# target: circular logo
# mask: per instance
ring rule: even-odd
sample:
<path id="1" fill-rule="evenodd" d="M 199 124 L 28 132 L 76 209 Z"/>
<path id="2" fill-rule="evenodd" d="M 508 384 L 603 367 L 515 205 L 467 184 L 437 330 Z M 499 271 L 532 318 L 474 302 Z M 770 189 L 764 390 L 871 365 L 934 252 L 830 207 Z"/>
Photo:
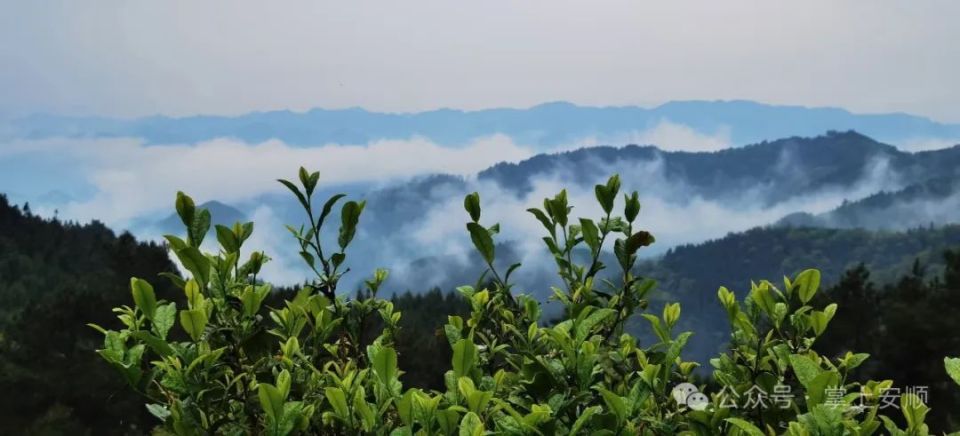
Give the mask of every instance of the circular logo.
<path id="1" fill-rule="evenodd" d="M 692 394 L 698 392 L 698 388 L 694 385 L 690 383 L 681 383 L 673 388 L 672 393 L 673 397 L 678 404 L 686 404 L 687 398 Z"/>
<path id="2" fill-rule="evenodd" d="M 686 402 L 687 406 L 694 410 L 701 411 L 706 409 L 709 403 L 709 398 L 704 394 L 699 392 L 695 392 L 687 397 Z"/>
<path id="3" fill-rule="evenodd" d="M 698 388 L 694 385 L 690 383 L 681 383 L 673 388 L 671 394 L 678 405 L 685 405 L 693 410 L 701 411 L 706 409 L 710 401 L 708 397 L 703 393 L 699 392 Z"/>

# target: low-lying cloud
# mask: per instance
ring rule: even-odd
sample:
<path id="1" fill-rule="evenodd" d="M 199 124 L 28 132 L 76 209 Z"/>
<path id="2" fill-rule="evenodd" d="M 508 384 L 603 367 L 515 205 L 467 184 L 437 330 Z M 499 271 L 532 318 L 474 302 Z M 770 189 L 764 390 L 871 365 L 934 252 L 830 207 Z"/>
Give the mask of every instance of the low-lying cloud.
<path id="1" fill-rule="evenodd" d="M 176 191 L 182 190 L 200 199 L 214 199 L 226 202 L 249 200 L 266 193 L 280 192 L 284 189 L 274 179 L 294 177 L 297 168 L 302 165 L 320 172 L 323 186 L 353 183 L 382 183 L 428 173 L 472 174 L 500 161 L 514 162 L 532 156 L 530 149 L 517 144 L 506 136 L 494 135 L 477 140 L 458 148 L 443 147 L 423 139 L 377 141 L 369 145 L 348 145 L 332 144 L 307 148 L 292 147 L 278 141 L 249 144 L 228 139 L 221 139 L 190 145 L 183 144 L 146 146 L 139 139 L 55 140 L 21 141 L 3 145 L 0 149 L 0 160 L 15 160 L 48 156 L 62 159 L 68 155 L 72 165 L 79 168 L 79 180 L 62 180 L 65 189 L 74 183 L 90 184 L 96 192 L 89 198 L 60 205 L 60 216 L 80 220 L 99 219 L 114 225 L 125 225 L 133 218 L 158 211 L 166 211 Z M 15 192 L 18 184 L 29 185 L 30 180 L 4 180 Z M 56 179 L 58 174 L 37 174 L 40 179 Z"/>
<path id="2" fill-rule="evenodd" d="M 624 190 L 639 190 L 642 207 L 637 226 L 650 231 L 657 237 L 657 243 L 643 252 L 646 257 L 657 256 L 674 246 L 723 237 L 728 233 L 770 224 L 793 212 L 821 213 L 834 209 L 846 200 L 855 200 L 879 191 L 899 188 L 899 179 L 890 169 L 888 161 L 881 156 L 868 161 L 856 182 L 846 186 L 836 186 L 795 196 L 772 204 L 768 200 L 770 187 L 764 185 L 719 198 L 705 196 L 682 179 L 668 176 L 662 159 L 616 162 L 594 172 L 595 182 L 602 182 L 608 174 L 620 173 Z M 508 187 L 491 180 L 468 180 L 463 192 L 480 191 L 483 212 L 481 221 L 485 226 L 500 222 L 501 232 L 496 240 L 511 242 L 511 255 L 524 264 L 521 276 L 543 279 L 555 266 L 541 239 L 546 234 L 540 223 L 525 210 L 531 207 L 541 207 L 542 199 L 567 188 L 569 202 L 574 208 L 571 216 L 598 219 L 603 214 L 596 202 L 592 183 L 577 185 L 569 180 L 569 169 L 560 167 L 548 175 L 535 177 L 530 192 L 520 195 Z M 462 196 L 452 196 L 429 204 L 420 220 L 408 223 L 403 231 L 397 232 L 404 240 L 391 245 L 410 249 L 406 253 L 392 252 L 391 258 L 377 259 L 396 271 L 400 289 L 418 285 L 423 289 L 435 286 L 450 286 L 447 275 L 405 277 L 404 272 L 410 261 L 427 252 L 453 264 L 464 264 L 473 248 L 464 226 L 467 218 L 462 205 Z M 527 281 L 521 288 L 539 295 L 546 295 L 551 284 Z M 786 174 L 790 166 L 784 165 L 784 177 L 798 178 L 803 176 Z M 622 207 L 622 198 L 618 198 L 618 208 Z"/>
<path id="3" fill-rule="evenodd" d="M 729 126 L 725 126 L 712 133 L 701 132 L 687 125 L 673 122 L 667 119 L 661 119 L 658 123 L 646 130 L 637 130 L 612 134 L 590 136 L 576 143 L 596 145 L 622 144 L 655 145 L 659 148 L 666 151 L 708 152 L 721 150 L 733 146 L 732 132 Z"/>
<path id="4" fill-rule="evenodd" d="M 905 151 L 913 152 L 930 151 L 943 149 L 952 147 L 956 145 L 960 144 L 960 138 L 947 139 L 945 138 L 914 138 L 901 141 L 897 144 L 898 148 Z"/>
<path id="5" fill-rule="evenodd" d="M 518 162 L 532 155 L 532 148 L 498 134 L 455 148 L 442 147 L 422 139 L 380 141 L 366 146 L 332 144 L 310 148 L 296 148 L 275 140 L 253 145 L 225 138 L 191 145 L 146 145 L 136 139 L 18 141 L 0 146 L 0 163 L 42 157 L 71 160 L 76 174 L 57 182 L 61 184 L 82 183 L 92 185 L 95 194 L 59 205 L 61 217 L 80 220 L 100 219 L 119 229 L 151 215 L 153 222 L 170 214 L 170 203 L 176 190 L 185 190 L 200 201 L 215 200 L 249 206 L 244 213 L 258 225 L 247 249 L 264 249 L 274 260 L 265 271 L 270 280 L 286 284 L 298 283 L 308 276 L 284 226 L 290 218 L 273 202 L 253 204 L 266 194 L 287 194 L 274 179 L 293 177 L 300 164 L 320 171 L 323 186 L 365 183 L 367 187 L 400 186 L 415 175 L 443 173 L 465 176 L 461 184 L 407 200 L 417 202 L 417 216 L 392 227 L 385 224 L 396 217 L 368 214 L 362 219 L 356 256 L 348 257 L 353 283 L 376 266 L 394 269 L 393 290 L 422 290 L 463 279 L 454 272 L 410 268 L 413 261 L 432 258 L 469 270 L 473 248 L 464 227 L 463 194 L 474 191 L 481 192 L 484 224 L 501 223 L 500 241 L 511 241 L 512 256 L 524 263 L 527 278 L 554 268 L 542 244 L 543 228 L 525 209 L 542 205 L 542 199 L 567 188 L 575 216 L 600 217 L 591 184 L 602 182 L 609 174 L 621 173 L 624 190 L 639 190 L 643 206 L 638 225 L 655 233 L 659 242 L 646 253 L 653 256 L 679 244 L 694 243 L 773 222 L 793 212 L 821 213 L 878 191 L 898 189 L 900 182 L 882 156 L 869 161 L 856 183 L 822 189 L 770 203 L 772 186 L 759 184 L 729 197 L 708 196 L 679 176 L 669 176 L 662 157 L 606 163 L 591 161 L 559 165 L 550 172 L 530 180 L 532 188 L 522 194 L 494 180 L 475 178 L 475 173 L 500 161 Z M 645 132 L 638 133 L 630 142 L 653 143 L 665 148 L 708 150 L 725 141 L 723 133 L 704 135 L 666 121 Z M 806 175 L 795 171 L 790 153 L 786 152 L 773 164 L 782 178 L 804 185 Z M 589 171 L 589 183 L 573 183 L 569 175 Z M 156 230 L 141 226 L 139 236 L 158 238 Z M 541 294 L 547 289 L 543 283 L 528 283 L 538 287 Z M 58 174 L 38 176 L 47 183 Z"/>

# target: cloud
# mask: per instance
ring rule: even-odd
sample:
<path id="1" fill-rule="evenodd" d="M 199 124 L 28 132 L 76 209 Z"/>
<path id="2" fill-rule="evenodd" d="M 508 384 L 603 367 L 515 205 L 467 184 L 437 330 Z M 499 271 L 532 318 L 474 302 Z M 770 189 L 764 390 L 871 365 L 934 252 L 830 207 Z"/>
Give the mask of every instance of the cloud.
<path id="1" fill-rule="evenodd" d="M 18 141 L 0 146 L 0 162 L 14 163 L 48 156 L 59 160 L 70 159 L 72 171 L 78 171 L 73 180 L 58 179 L 56 174 L 44 174 L 37 178 L 68 186 L 73 183 L 91 184 L 95 191 L 90 198 L 60 206 L 61 216 L 79 220 L 100 219 L 112 224 L 123 224 L 138 216 L 166 210 L 176 191 L 182 190 L 198 198 L 229 202 L 253 199 L 264 193 L 282 192 L 284 188 L 276 182 L 276 178 L 290 178 L 301 165 L 320 172 L 322 185 L 373 182 L 381 183 L 428 173 L 472 174 L 500 161 L 514 162 L 531 156 L 532 152 L 501 134 L 482 138 L 458 148 L 446 148 L 423 139 L 377 141 L 368 145 L 346 145 L 332 144 L 308 148 L 295 148 L 278 141 L 250 144 L 227 139 L 221 139 L 190 145 L 146 145 L 136 139 Z M 30 180 L 7 180 L 8 189 L 17 190 L 15 184 L 30 185 Z"/>
<path id="2" fill-rule="evenodd" d="M 583 163 L 576 168 L 558 168 L 551 173 L 534 179 L 529 193 L 517 196 L 516 191 L 489 180 L 469 180 L 464 192 L 478 191 L 481 196 L 482 213 L 481 222 L 486 225 L 501 224 L 497 242 L 511 241 L 510 255 L 523 266 L 516 276 L 523 290 L 541 296 L 548 296 L 555 266 L 541 239 L 546 234 L 541 225 L 526 209 L 541 206 L 543 197 L 552 197 L 562 189 L 567 190 L 570 205 L 574 207 L 571 217 L 587 217 L 597 220 L 603 215 L 593 193 L 593 183 L 600 183 L 611 173 L 621 174 L 623 190 L 639 190 L 642 208 L 636 227 L 650 231 L 657 237 L 657 243 L 642 252 L 646 258 L 657 257 L 671 247 L 723 237 L 729 233 L 770 224 L 793 212 L 821 213 L 834 209 L 846 200 L 857 200 L 880 190 L 893 190 L 901 187 L 900 177 L 890 169 L 887 158 L 879 156 L 869 160 L 858 180 L 847 186 L 837 186 L 803 194 L 770 204 L 770 186 L 760 185 L 731 196 L 708 198 L 682 179 L 668 176 L 662 160 L 616 162 L 612 164 Z M 431 201 L 419 219 L 410 222 L 396 235 L 405 235 L 384 244 L 407 249 L 390 251 L 389 257 L 368 259 L 397 270 L 391 285 L 402 289 L 425 289 L 435 286 L 449 286 L 472 282 L 473 276 L 452 278 L 461 282 L 452 282 L 448 272 L 405 274 L 410 260 L 431 254 L 439 257 L 438 267 L 464 271 L 480 271 L 461 266 L 477 260 L 469 257 L 474 249 L 464 226 L 466 219 L 461 196 L 452 195 L 440 201 Z M 803 174 L 794 172 L 787 161 L 793 157 L 787 152 L 779 158 L 785 164 L 778 166 L 781 176 L 804 185 Z M 570 170 L 590 171 L 589 181 L 581 184 L 571 181 Z M 622 199 L 618 198 L 618 208 L 622 207 Z"/>
<path id="3" fill-rule="evenodd" d="M 626 132 L 607 135 L 595 135 L 575 142 L 579 144 L 598 145 L 621 144 L 654 145 L 663 150 L 671 151 L 707 152 L 720 150 L 734 146 L 731 136 L 731 130 L 727 125 L 712 134 L 700 132 L 685 124 L 675 123 L 663 118 L 656 124 L 647 130 Z"/>
<path id="4" fill-rule="evenodd" d="M 170 214 L 170 201 L 177 190 L 184 190 L 198 199 L 252 205 L 247 215 L 258 224 L 249 248 L 266 250 L 274 260 L 266 271 L 271 280 L 287 284 L 299 282 L 308 276 L 284 226 L 291 217 L 274 202 L 253 204 L 266 194 L 287 194 L 274 179 L 291 177 L 300 164 L 320 171 L 323 186 L 361 182 L 384 187 L 402 186 L 412 176 L 442 172 L 464 176 L 463 183 L 405 196 L 415 212 L 394 225 L 386 225 L 397 217 L 370 212 L 363 218 L 355 254 L 347 259 L 354 271 L 344 285 L 348 287 L 377 266 L 394 269 L 392 286 L 416 291 L 462 279 L 463 273 L 411 268 L 412 261 L 433 257 L 460 271 L 472 271 L 472 244 L 464 229 L 463 194 L 473 191 L 481 192 L 484 224 L 501 223 L 500 241 L 513 241 L 511 250 L 525 266 L 518 278 L 544 277 L 554 267 L 542 244 L 543 228 L 526 210 L 566 188 L 576 216 L 600 217 L 591 185 L 619 172 L 625 190 L 639 190 L 643 207 L 638 225 L 655 233 L 659 242 L 645 253 L 654 256 L 677 244 L 694 243 L 775 221 L 792 212 L 820 213 L 875 192 L 900 188 L 899 178 L 889 170 L 889 162 L 880 156 L 870 161 L 855 184 L 807 193 L 786 201 L 771 203 L 776 186 L 760 184 L 739 192 L 734 196 L 708 197 L 681 177 L 669 175 L 659 154 L 651 160 L 587 161 L 560 165 L 547 174 L 533 178 L 531 191 L 519 196 L 516 190 L 487 179 L 476 179 L 474 173 L 502 160 L 517 162 L 531 156 L 530 148 L 501 135 L 484 138 L 457 148 L 445 148 L 422 139 L 381 141 L 366 146 L 330 144 L 313 148 L 296 148 L 274 140 L 255 145 L 224 139 L 189 145 L 144 145 L 137 139 L 21 141 L 0 145 L 0 165 L 16 166 L 36 157 L 70 161 L 78 173 L 65 178 L 51 172 L 37 179 L 61 188 L 84 183 L 94 187 L 94 194 L 59 205 L 61 217 L 84 220 L 97 218 L 119 228 L 145 217 L 154 222 Z M 689 147 L 695 138 L 701 148 L 709 148 L 720 136 L 699 135 L 684 126 L 662 123 L 635 137 L 664 138 L 658 143 Z M 778 157 L 776 179 L 807 186 L 806 174 L 796 171 L 789 150 Z M 156 238 L 160 234 L 141 228 L 139 235 Z M 5 188 L 11 181 L 0 178 Z"/>
<path id="5" fill-rule="evenodd" d="M 255 209 L 249 217 L 250 221 L 255 222 L 255 229 L 249 240 L 245 242 L 244 248 L 247 253 L 254 251 L 263 251 L 272 259 L 263 266 L 260 275 L 273 283 L 280 285 L 288 285 L 302 283 L 304 279 L 310 277 L 311 273 L 295 250 L 296 243 L 292 237 L 285 229 L 285 223 L 268 207 L 261 206 Z M 208 251 L 215 251 L 216 247 L 211 247 Z"/>
<path id="6" fill-rule="evenodd" d="M 916 138 L 900 141 L 897 147 L 902 150 L 912 152 L 930 151 L 953 147 L 960 144 L 960 138 L 951 139 L 937 138 Z"/>
<path id="7" fill-rule="evenodd" d="M 629 142 L 639 144 L 653 144 L 665 150 L 702 151 L 716 151 L 733 146 L 729 127 L 724 128 L 714 135 L 703 134 L 686 125 L 673 123 L 666 120 L 662 120 L 654 127 Z"/>
<path id="8" fill-rule="evenodd" d="M 263 194 L 285 192 L 275 179 L 292 177 L 296 169 L 301 165 L 321 172 L 321 185 L 368 184 L 385 185 L 391 182 L 426 174 L 472 175 L 498 162 L 516 162 L 533 156 L 536 146 L 523 144 L 503 134 L 492 134 L 455 147 L 439 145 L 424 138 L 378 140 L 367 144 L 328 144 L 309 147 L 291 146 L 278 140 L 251 144 L 239 140 L 222 138 L 191 144 L 146 145 L 140 138 L 20 139 L 0 143 L 0 169 L 10 169 L 0 180 L 4 191 L 17 193 L 19 198 L 31 201 L 39 213 L 51 213 L 55 207 L 63 218 L 82 220 L 97 219 L 122 227 L 135 218 L 166 210 L 175 192 L 181 189 L 199 199 L 214 199 L 228 203 L 252 200 Z M 654 144 L 666 150 L 711 151 L 729 146 L 729 128 L 711 134 L 698 132 L 689 126 L 662 120 L 647 130 L 596 136 L 573 141 L 559 149 L 573 149 L 595 144 Z M 41 200 L 59 198 L 57 202 Z"/>
<path id="9" fill-rule="evenodd" d="M 657 235 L 659 243 L 649 253 L 661 252 L 674 245 L 697 242 L 722 236 L 729 232 L 772 223 L 790 213 L 800 210 L 812 213 L 824 212 L 839 206 L 846 200 L 859 199 L 881 190 L 891 190 L 901 187 L 898 176 L 890 169 L 888 160 L 879 156 L 869 161 L 859 179 L 850 186 L 830 188 L 793 197 L 786 201 L 769 204 L 769 186 L 758 186 L 738 193 L 737 197 L 706 198 L 682 179 L 667 177 L 662 160 L 620 162 L 599 167 L 584 165 L 596 173 L 594 182 L 601 183 L 609 174 L 620 173 L 624 191 L 639 190 L 642 207 L 639 223 Z M 543 198 L 552 197 L 562 189 L 566 189 L 575 215 L 599 219 L 602 213 L 596 201 L 592 183 L 579 185 L 569 182 L 569 169 L 561 168 L 548 175 L 534 179 L 531 192 L 519 198 L 510 190 L 493 182 L 475 182 L 466 189 L 481 192 L 484 222 L 502 222 L 502 238 L 523 241 L 523 246 L 541 248 L 542 226 L 525 209 L 541 206 Z M 462 198 L 453 198 L 428 210 L 423 221 L 416 223 L 417 228 L 411 229 L 415 242 L 436 248 L 440 253 L 451 255 L 470 246 L 460 220 L 451 220 L 450 216 L 463 216 Z M 796 174 L 788 175 L 790 165 L 783 165 L 784 176 L 799 181 Z"/>

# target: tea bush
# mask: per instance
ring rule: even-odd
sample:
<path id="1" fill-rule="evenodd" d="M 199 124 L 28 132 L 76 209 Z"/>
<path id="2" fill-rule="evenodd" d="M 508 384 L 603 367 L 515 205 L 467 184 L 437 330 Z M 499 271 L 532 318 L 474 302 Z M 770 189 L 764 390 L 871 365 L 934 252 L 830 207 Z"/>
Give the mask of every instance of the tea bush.
<path id="1" fill-rule="evenodd" d="M 837 311 L 836 304 L 816 309 L 809 304 L 819 287 L 819 271 L 806 270 L 779 286 L 767 281 L 756 282 L 742 299 L 723 287 L 717 294 L 733 328 L 728 352 L 712 360 L 713 383 L 695 385 L 697 363 L 682 360 L 682 350 L 691 333 L 674 331 L 682 311 L 678 304 L 666 304 L 658 315 L 648 312 L 654 281 L 633 274 L 638 251 L 655 242 L 652 234 L 635 228 L 640 209 L 637 191 L 624 196 L 621 209 L 614 207 L 621 188 L 617 175 L 594 189 L 603 215 L 596 219 L 572 216 L 565 191 L 543 201 L 543 208 L 528 209 L 547 231 L 543 241 L 555 261 L 561 286 L 551 289 L 563 312 L 558 322 L 545 321 L 539 300 L 514 292 L 511 276 L 519 264 L 502 269 L 496 260 L 498 224 L 481 223 L 481 202 L 477 192 L 465 197 L 466 229 L 487 269 L 476 285 L 457 289 L 471 305 L 469 316 L 449 316 L 443 331 L 452 351 L 451 370 L 443 374 L 446 390 L 403 389 L 395 342 L 402 314 L 388 301 L 377 297 L 388 271 L 376 270 L 358 298 L 347 298 L 337 290 L 365 203 L 347 200 L 340 208 L 336 242 L 328 241 L 331 215 L 342 194 L 315 205 L 313 195 L 320 174 L 300 169 L 299 184 L 281 180 L 302 206 L 309 222 L 298 228 L 289 227 L 303 259 L 316 276 L 281 307 L 264 307 L 272 288 L 258 275 L 268 258 L 262 251 L 241 255 L 254 223 L 215 227 L 218 253 L 200 251 L 210 226 L 210 212 L 197 209 L 190 197 L 178 192 L 176 209 L 186 228 L 186 238 L 166 235 L 169 246 L 191 278 L 166 275 L 186 296 L 186 307 L 157 299 L 150 283 L 140 278 L 130 279 L 134 305 L 115 308 L 123 328 L 114 331 L 93 325 L 105 336 L 101 354 L 148 402 L 146 406 L 162 427 L 156 431 L 180 434 L 341 434 L 420 435 L 547 434 L 736 435 L 925 435 L 927 406 L 915 394 L 904 395 L 890 408 L 892 381 L 851 382 L 847 375 L 869 356 L 849 353 L 836 359 L 819 355 L 811 348 Z M 627 321 L 637 315 L 646 320 L 656 341 L 645 345 L 623 330 Z M 600 253 L 612 243 L 617 272 L 601 275 L 607 268 Z M 945 359 L 948 372 L 960 384 L 960 359 Z M 365 338 L 364 327 L 375 320 L 384 327 L 376 338 Z"/>

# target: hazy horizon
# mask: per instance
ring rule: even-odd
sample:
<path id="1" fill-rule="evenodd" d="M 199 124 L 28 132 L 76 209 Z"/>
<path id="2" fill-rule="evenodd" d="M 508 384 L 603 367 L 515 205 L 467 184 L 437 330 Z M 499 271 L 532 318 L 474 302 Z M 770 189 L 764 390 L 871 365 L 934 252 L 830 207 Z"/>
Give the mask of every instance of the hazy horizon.
<path id="1" fill-rule="evenodd" d="M 562 100 L 590 106 L 629 105 L 649 106 L 672 100 L 748 99 L 776 104 L 842 107 L 865 113 L 909 112 L 949 122 L 960 122 L 960 109 L 954 104 L 960 97 L 952 75 L 960 64 L 960 46 L 942 43 L 960 39 L 953 17 L 960 15 L 960 4 L 946 0 L 907 4 L 893 0 L 836 2 L 822 0 L 791 4 L 771 4 L 746 0 L 718 3 L 606 1 L 600 2 L 487 2 L 454 5 L 444 1 L 351 3 L 306 0 L 267 6 L 254 1 L 170 2 L 155 3 L 59 2 L 4 2 L 0 16 L 0 62 L 9 67 L 0 71 L 0 116 L 8 118 L 36 112 L 113 116 L 233 114 L 280 109 L 303 110 L 313 107 L 363 107 L 377 111 L 406 112 L 437 108 L 528 107 L 542 102 Z"/>

